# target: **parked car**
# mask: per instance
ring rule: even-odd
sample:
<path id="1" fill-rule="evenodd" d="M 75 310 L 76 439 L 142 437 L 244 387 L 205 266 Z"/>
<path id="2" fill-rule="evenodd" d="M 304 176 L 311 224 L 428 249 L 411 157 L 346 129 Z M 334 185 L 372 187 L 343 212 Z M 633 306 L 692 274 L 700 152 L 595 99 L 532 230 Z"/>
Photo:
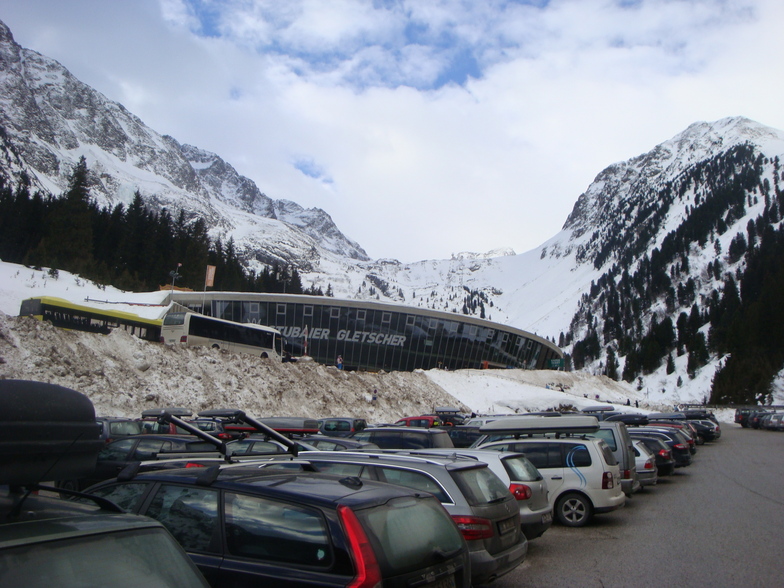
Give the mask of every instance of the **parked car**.
<path id="1" fill-rule="evenodd" d="M 465 414 L 462 413 L 458 408 L 450 407 L 435 407 L 434 412 L 436 416 L 440 417 L 441 421 L 446 425 L 455 426 L 464 424 L 467 419 Z"/>
<path id="2" fill-rule="evenodd" d="M 770 418 L 764 427 L 769 430 L 780 431 L 784 430 L 784 413 L 774 413 Z"/>
<path id="3" fill-rule="evenodd" d="M 372 443 L 360 441 L 345 437 L 333 437 L 322 435 L 305 436 L 297 440 L 318 450 L 327 451 L 368 451 L 379 450 L 378 446 Z"/>
<path id="4" fill-rule="evenodd" d="M 487 583 L 507 573 L 523 562 L 527 551 L 527 540 L 522 531 L 519 507 L 508 486 L 489 467 L 487 463 L 453 453 L 446 455 L 405 453 L 308 452 L 299 455 L 297 460 L 278 460 L 271 458 L 258 467 L 283 467 L 289 469 L 296 463 L 311 466 L 320 472 L 390 483 L 433 494 L 457 523 L 468 543 L 470 553 L 472 581 L 474 585 Z"/>
<path id="5" fill-rule="evenodd" d="M 618 462 L 606 442 L 599 438 L 584 436 L 598 431 L 598 422 L 593 416 L 582 415 L 553 418 L 523 416 L 492 422 L 481 428 L 487 439 L 475 448 L 522 452 L 547 480 L 550 501 L 555 518 L 565 526 L 580 527 L 588 524 L 593 515 L 613 511 L 625 505 L 626 497 L 621 486 L 621 474 Z"/>
<path id="6" fill-rule="evenodd" d="M 142 412 L 142 416 L 139 421 L 142 427 L 142 432 L 146 434 L 187 434 L 187 431 L 180 429 L 173 423 L 160 421 L 159 416 L 163 413 L 170 414 L 182 418 L 191 417 L 193 413 L 190 409 L 179 407 L 165 407 L 163 408 L 147 409 Z"/>
<path id="7" fill-rule="evenodd" d="M 651 437 L 632 437 L 634 441 L 643 443 L 654 456 L 656 460 L 657 474 L 659 477 L 673 475 L 676 463 L 672 455 L 672 451 L 669 447 L 663 440 Z"/>
<path id="8" fill-rule="evenodd" d="M 338 437 L 347 437 L 353 433 L 361 430 L 367 427 L 367 423 L 365 419 L 349 417 L 331 417 L 329 418 L 319 419 L 319 431 L 324 435 Z"/>
<path id="9" fill-rule="evenodd" d="M 504 483 L 508 484 L 512 495 L 516 498 L 520 511 L 522 531 L 529 541 L 541 536 L 552 525 L 552 507 L 549 502 L 547 482 L 533 464 L 521 453 L 479 449 L 436 449 L 407 452 L 412 455 L 455 455 L 461 457 L 466 457 L 487 463 L 490 468 Z"/>
<path id="10" fill-rule="evenodd" d="M 658 439 L 666 443 L 672 452 L 672 456 L 675 461 L 675 467 L 680 468 L 690 466 L 693 460 L 687 439 L 678 431 L 672 428 L 648 426 L 631 428 L 629 432 L 633 439 L 640 437 L 649 437 Z"/>
<path id="11" fill-rule="evenodd" d="M 739 424 L 744 428 L 750 427 L 748 420 L 751 413 L 758 409 L 750 408 L 737 408 L 734 417 L 734 421 Z"/>
<path id="12" fill-rule="evenodd" d="M 435 585 L 469 588 L 471 571 L 468 546 L 453 520 L 432 494 L 371 480 L 323 473 L 281 471 L 245 465 L 146 472 L 131 480 L 106 482 L 90 489 L 92 494 L 110 499 L 128 511 L 151 516 L 165 524 L 213 586 L 373 586 L 406 587 L 429 582 Z"/>
<path id="13" fill-rule="evenodd" d="M 163 435 L 149 434 L 130 437 L 111 442 L 105 445 L 98 454 L 94 469 L 90 472 L 79 478 L 60 479 L 55 482 L 56 488 L 64 490 L 81 490 L 101 481 L 116 477 L 123 470 L 131 464 L 144 461 L 155 460 L 163 454 L 171 456 L 198 453 L 204 455 L 209 452 L 219 458 L 215 445 L 206 442 L 196 437 L 190 436 L 165 434 Z"/>
<path id="14" fill-rule="evenodd" d="M 459 425 L 450 427 L 446 428 L 448 434 L 452 440 L 454 446 L 460 448 L 468 448 L 482 436 L 479 426 Z"/>
<path id="15" fill-rule="evenodd" d="M 632 440 L 628 433 L 626 426 L 623 422 L 604 420 L 599 422 L 599 430 L 591 435 L 602 439 L 607 443 L 614 455 L 619 465 L 621 473 L 621 487 L 628 498 L 636 492 L 640 490 L 641 486 L 636 467 L 634 451 Z"/>
<path id="16" fill-rule="evenodd" d="M 382 449 L 426 449 L 438 447 L 455 447 L 447 431 L 441 428 L 430 428 L 398 427 L 392 426 L 390 427 L 370 427 L 356 433 L 352 434 L 350 438 L 360 441 L 373 443 Z"/>
<path id="17" fill-rule="evenodd" d="M 107 443 L 119 439 L 135 435 L 143 434 L 142 427 L 139 421 L 132 419 L 120 417 L 96 417 L 95 421 L 101 426 L 99 435 L 102 440 Z"/>
<path id="18" fill-rule="evenodd" d="M 442 426 L 444 423 L 438 415 L 422 415 L 421 416 L 411 417 L 405 417 L 400 419 L 394 423 L 397 426 L 429 428 Z"/>
<path id="19" fill-rule="evenodd" d="M 688 422 L 696 429 L 698 436 L 702 439 L 702 443 L 718 440 L 721 436 L 721 426 L 708 419 L 692 419 Z"/>
<path id="20" fill-rule="evenodd" d="M 642 488 L 649 486 L 656 485 L 658 481 L 658 470 L 656 464 L 656 459 L 654 455 L 640 439 L 633 442 L 633 447 L 635 455 L 638 475 Z"/>
<path id="21" fill-rule="evenodd" d="M 55 385 L 23 380 L 0 380 L 0 418 L 3 422 L 2 430 L 13 434 L 0 436 L 0 585 L 17 587 L 138 586 L 205 588 L 207 583 L 179 545 L 160 523 L 145 517 L 124 514 L 110 502 L 96 500 L 81 504 L 41 494 L 56 489 L 39 484 L 43 472 L 69 477 L 77 477 L 90 471 L 103 444 L 92 404 L 88 398 L 75 390 Z M 46 427 L 46 435 L 41 434 L 41 426 Z"/>

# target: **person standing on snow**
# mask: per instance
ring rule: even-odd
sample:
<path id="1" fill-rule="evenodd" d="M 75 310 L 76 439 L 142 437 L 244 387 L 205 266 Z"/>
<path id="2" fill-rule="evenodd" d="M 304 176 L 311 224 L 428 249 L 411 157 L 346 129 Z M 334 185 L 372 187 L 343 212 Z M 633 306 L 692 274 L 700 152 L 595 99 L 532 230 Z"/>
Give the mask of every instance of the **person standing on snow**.
<path id="1" fill-rule="evenodd" d="M 336 364 L 338 369 L 341 370 L 343 369 L 343 360 L 342 355 L 338 355 L 336 360 Z"/>

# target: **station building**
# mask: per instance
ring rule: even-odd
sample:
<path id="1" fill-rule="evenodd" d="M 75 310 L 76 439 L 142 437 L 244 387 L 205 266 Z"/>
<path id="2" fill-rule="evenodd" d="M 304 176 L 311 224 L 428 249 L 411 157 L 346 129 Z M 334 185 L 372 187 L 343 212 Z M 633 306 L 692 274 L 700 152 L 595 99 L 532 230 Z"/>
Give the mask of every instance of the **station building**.
<path id="1" fill-rule="evenodd" d="M 171 301 L 189 309 L 222 319 L 262 324 L 278 329 L 286 339 L 286 349 L 294 356 L 308 355 L 321 364 L 335 365 L 338 357 L 342 357 L 343 369 L 375 371 L 412 371 L 418 369 L 512 368 L 533 369 L 557 369 L 563 366 L 563 353 L 555 344 L 534 334 L 512 327 L 473 317 L 385 302 L 351 300 L 301 295 L 219 292 L 193 292 L 171 291 Z"/>

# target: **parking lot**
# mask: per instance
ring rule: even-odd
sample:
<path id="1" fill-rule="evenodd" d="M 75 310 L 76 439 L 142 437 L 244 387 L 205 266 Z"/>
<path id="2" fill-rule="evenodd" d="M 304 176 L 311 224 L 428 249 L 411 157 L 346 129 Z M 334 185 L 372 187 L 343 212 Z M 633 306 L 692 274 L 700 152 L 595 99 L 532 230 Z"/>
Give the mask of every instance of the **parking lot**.
<path id="1" fill-rule="evenodd" d="M 694 464 L 659 482 L 657 486 L 637 494 L 619 511 L 596 517 L 588 527 L 575 529 L 554 525 L 543 537 L 530 542 L 528 558 L 522 566 L 492 585 L 496 588 L 513 588 L 559 586 L 601 587 L 682 585 L 687 586 L 781 586 L 784 567 L 784 434 L 762 430 L 742 429 L 737 425 L 723 423 L 723 436 L 718 442 L 705 444 L 699 448 Z"/>

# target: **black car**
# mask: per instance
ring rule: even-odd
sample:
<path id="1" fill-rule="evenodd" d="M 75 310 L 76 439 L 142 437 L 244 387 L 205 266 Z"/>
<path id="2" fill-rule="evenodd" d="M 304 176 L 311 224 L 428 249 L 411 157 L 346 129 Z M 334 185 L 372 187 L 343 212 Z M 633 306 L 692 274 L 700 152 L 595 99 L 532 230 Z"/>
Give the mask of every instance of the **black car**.
<path id="1" fill-rule="evenodd" d="M 337 437 L 347 437 L 356 432 L 362 430 L 367 427 L 367 423 L 365 419 L 349 417 L 331 417 L 327 418 L 319 419 L 319 430 L 323 435 Z"/>
<path id="2" fill-rule="evenodd" d="M 323 435 L 305 436 L 298 440 L 307 445 L 323 451 L 356 451 L 377 450 L 380 448 L 372 443 L 357 440 L 345 437 L 334 437 Z"/>
<path id="3" fill-rule="evenodd" d="M 173 457 L 183 454 L 192 454 L 196 453 L 206 455 L 209 451 L 212 455 L 219 456 L 215 446 L 196 437 L 192 436 L 165 434 L 147 434 L 122 439 L 108 443 L 99 452 L 94 470 L 88 474 L 78 479 L 60 479 L 54 484 L 59 488 L 65 490 L 80 490 L 99 482 L 118 476 L 122 470 L 131 464 L 139 462 L 154 460 L 166 455 Z"/>
<path id="4" fill-rule="evenodd" d="M 350 476 L 262 469 L 248 465 L 234 465 L 147 472 L 125 481 L 107 481 L 88 490 L 91 494 L 107 498 L 129 512 L 144 514 L 162 522 L 185 549 L 213 587 L 278 586 L 297 587 L 324 586 L 390 587 L 433 586 L 469 588 L 471 573 L 468 546 L 451 517 L 432 494 Z"/>
<path id="5" fill-rule="evenodd" d="M 28 587 L 125 586 L 154 586 L 164 588 L 205 588 L 207 584 L 192 562 L 167 530 L 158 522 L 146 517 L 122 513 L 115 504 L 98 499 L 81 504 L 41 494 L 56 489 L 38 484 L 49 475 L 78 477 L 92 469 L 98 452 L 103 445 L 92 404 L 88 398 L 75 390 L 51 384 L 20 380 L 0 380 L 0 488 L 0 586 Z"/>
<path id="6" fill-rule="evenodd" d="M 455 447 L 458 448 L 470 448 L 474 442 L 483 436 L 478 427 L 463 425 L 455 425 L 457 426 L 445 427 L 445 428 Z"/>
<path id="7" fill-rule="evenodd" d="M 676 461 L 675 468 L 690 466 L 693 460 L 688 442 L 684 436 L 678 431 L 674 429 L 664 427 L 660 428 L 652 427 L 629 427 L 629 435 L 634 439 L 642 437 L 649 437 L 656 438 L 663 441 L 668 445 L 672 452 L 672 456 Z"/>
<path id="8" fill-rule="evenodd" d="M 658 476 L 668 476 L 674 473 L 676 462 L 672 455 L 672 451 L 665 441 L 651 437 L 640 436 L 634 438 L 640 440 L 651 452 L 655 456 Z"/>
<path id="9" fill-rule="evenodd" d="M 360 441 L 372 443 L 383 449 L 422 449 L 455 447 L 447 431 L 441 428 L 400 427 L 391 426 L 389 427 L 371 427 L 352 434 L 350 438 Z"/>
<path id="10" fill-rule="evenodd" d="M 142 425 L 140 421 L 128 418 L 116 417 L 96 417 L 96 422 L 101 426 L 100 436 L 102 440 L 107 443 L 119 439 L 142 434 L 143 430 Z"/>

